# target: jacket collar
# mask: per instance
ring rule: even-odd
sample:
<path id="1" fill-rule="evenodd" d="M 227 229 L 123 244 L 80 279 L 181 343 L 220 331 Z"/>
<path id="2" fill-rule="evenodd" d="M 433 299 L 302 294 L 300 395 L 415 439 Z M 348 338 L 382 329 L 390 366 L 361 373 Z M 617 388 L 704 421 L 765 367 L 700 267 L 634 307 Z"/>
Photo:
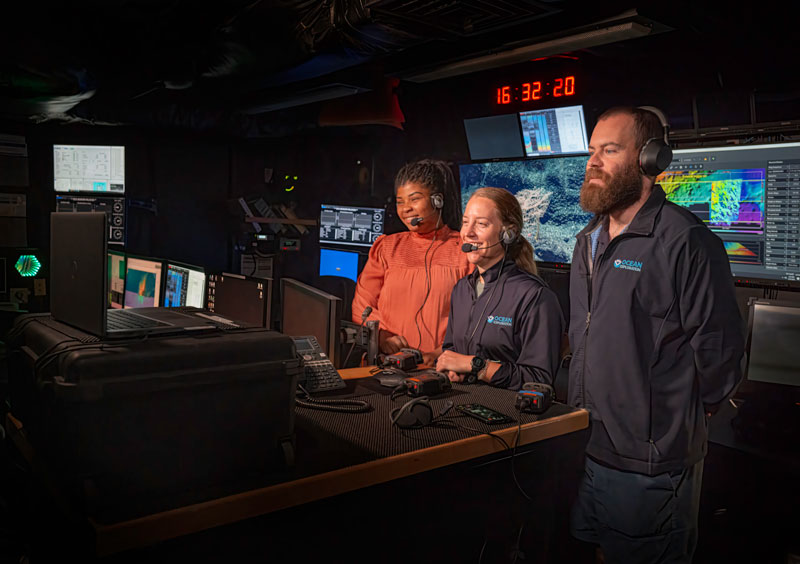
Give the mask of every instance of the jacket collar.
<path id="1" fill-rule="evenodd" d="M 500 273 L 500 268 L 503 264 L 503 272 L 510 272 L 508 271 L 516 265 L 513 259 L 506 257 L 505 260 L 501 260 L 485 271 L 483 275 L 484 283 L 488 284 L 496 280 Z M 478 268 L 476 266 L 474 270 L 470 275 L 472 286 L 474 287 L 477 282 L 480 275 Z"/>
<path id="2" fill-rule="evenodd" d="M 628 227 L 626 233 L 648 236 L 652 234 L 656 219 L 666 200 L 666 196 L 660 185 L 655 184 L 650 195 L 638 212 Z M 602 215 L 596 214 L 585 228 L 578 233 L 576 237 L 589 234 L 606 221 L 608 215 Z"/>

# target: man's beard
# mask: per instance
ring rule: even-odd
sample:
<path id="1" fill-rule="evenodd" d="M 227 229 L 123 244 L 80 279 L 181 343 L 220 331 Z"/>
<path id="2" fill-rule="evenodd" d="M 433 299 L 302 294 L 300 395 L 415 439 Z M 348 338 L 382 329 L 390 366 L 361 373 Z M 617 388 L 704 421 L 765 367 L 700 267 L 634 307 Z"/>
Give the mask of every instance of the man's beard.
<path id="1" fill-rule="evenodd" d="M 642 182 L 643 176 L 636 162 L 633 162 L 614 176 L 598 169 L 591 169 L 587 170 L 584 183 L 582 185 L 580 195 L 580 205 L 585 211 L 596 214 L 604 215 L 614 211 L 624 209 L 637 202 L 641 196 L 643 187 Z M 594 177 L 604 181 L 605 186 L 589 183 Z"/>

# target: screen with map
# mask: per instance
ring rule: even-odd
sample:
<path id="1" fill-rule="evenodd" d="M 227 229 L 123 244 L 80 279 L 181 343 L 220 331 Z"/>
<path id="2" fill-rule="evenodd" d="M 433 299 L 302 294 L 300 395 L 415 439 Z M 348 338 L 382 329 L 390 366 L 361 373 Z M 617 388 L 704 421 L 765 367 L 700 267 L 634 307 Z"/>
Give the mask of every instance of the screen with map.
<path id="1" fill-rule="evenodd" d="M 722 239 L 731 265 L 732 274 L 739 282 L 760 281 L 788 284 L 800 284 L 800 143 L 739 146 L 675 150 L 671 166 L 657 178 L 669 200 L 690 210 Z"/>
<path id="2" fill-rule="evenodd" d="M 570 263 L 577 233 L 586 225 L 593 215 L 584 211 L 579 204 L 579 196 L 588 156 L 572 156 L 492 162 L 460 164 L 459 169 L 463 207 L 475 190 L 481 187 L 490 186 L 508 189 L 517 197 L 523 212 L 524 225 L 523 234 L 533 245 L 537 262 L 564 264 Z"/>

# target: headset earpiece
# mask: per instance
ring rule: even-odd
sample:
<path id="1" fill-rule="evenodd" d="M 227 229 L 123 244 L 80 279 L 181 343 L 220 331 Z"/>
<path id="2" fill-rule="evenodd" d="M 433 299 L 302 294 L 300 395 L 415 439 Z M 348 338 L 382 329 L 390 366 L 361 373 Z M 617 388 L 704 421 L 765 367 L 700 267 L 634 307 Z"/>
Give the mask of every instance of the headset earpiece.
<path id="1" fill-rule="evenodd" d="M 504 227 L 501 232 L 501 241 L 505 246 L 509 246 L 514 243 L 517 237 L 516 232 L 512 228 L 508 228 Z"/>
<path id="2" fill-rule="evenodd" d="M 432 206 L 436 209 L 442 209 L 444 204 L 443 198 L 441 193 L 434 193 L 430 195 Z"/>
<path id="3" fill-rule="evenodd" d="M 665 115 L 658 109 L 652 106 L 641 106 L 637 108 L 652 112 L 659 120 L 662 126 L 663 132 L 663 138 L 650 138 L 640 150 L 639 159 L 640 171 L 647 176 L 656 176 L 665 170 L 669 166 L 672 161 L 672 150 L 669 145 L 669 125 Z"/>
<path id="4" fill-rule="evenodd" d="M 433 410 L 430 404 L 427 396 L 421 396 L 410 401 L 398 408 L 391 411 L 391 423 L 405 429 L 411 429 L 420 428 L 429 425 L 433 419 Z"/>

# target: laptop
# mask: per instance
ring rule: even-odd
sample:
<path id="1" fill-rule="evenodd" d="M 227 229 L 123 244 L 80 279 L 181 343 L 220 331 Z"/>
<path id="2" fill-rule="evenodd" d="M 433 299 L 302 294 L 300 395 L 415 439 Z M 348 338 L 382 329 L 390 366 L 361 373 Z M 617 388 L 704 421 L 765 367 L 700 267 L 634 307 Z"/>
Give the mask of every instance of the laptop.
<path id="1" fill-rule="evenodd" d="M 101 338 L 124 338 L 148 335 L 181 333 L 191 331 L 218 330 L 218 326 L 211 318 L 202 316 L 202 310 L 197 310 L 201 315 L 194 315 L 188 312 L 156 307 L 121 310 L 107 310 L 107 259 L 107 215 L 102 212 L 56 212 L 51 214 L 51 315 L 56 320 Z"/>

